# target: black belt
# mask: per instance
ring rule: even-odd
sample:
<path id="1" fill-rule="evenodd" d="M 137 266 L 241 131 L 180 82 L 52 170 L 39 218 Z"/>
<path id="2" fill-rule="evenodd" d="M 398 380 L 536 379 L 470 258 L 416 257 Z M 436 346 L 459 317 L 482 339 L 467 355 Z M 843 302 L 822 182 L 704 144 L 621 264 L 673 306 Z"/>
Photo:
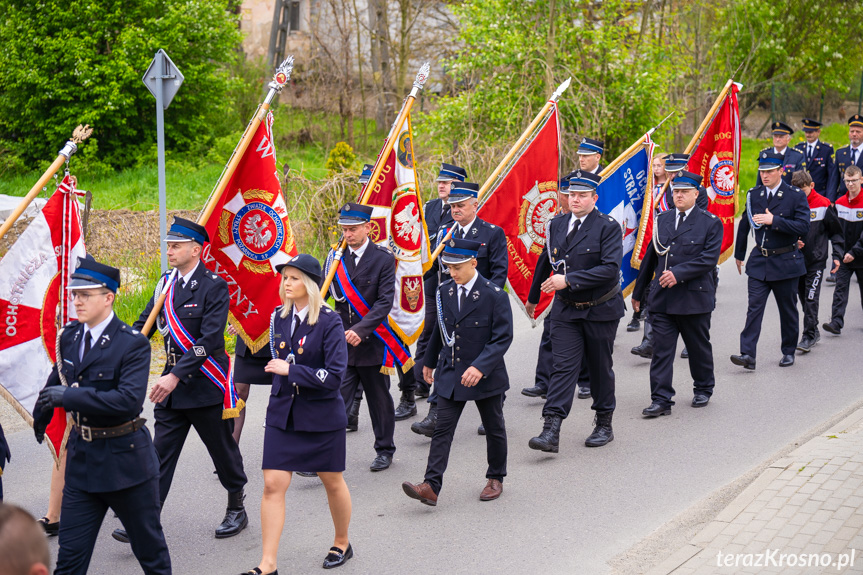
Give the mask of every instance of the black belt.
<path id="1" fill-rule="evenodd" d="M 576 302 L 568 300 L 558 295 L 557 298 L 563 303 L 568 306 L 573 307 L 578 310 L 585 310 L 595 306 L 599 305 L 608 301 L 617 295 L 620 291 L 620 285 L 618 284 L 608 292 L 599 298 L 599 299 L 587 302 Z"/>
<path id="2" fill-rule="evenodd" d="M 759 251 L 766 257 L 788 253 L 797 249 L 797 244 L 791 245 L 780 248 L 774 249 L 766 249 L 762 247 L 758 247 Z"/>
<path id="3" fill-rule="evenodd" d="M 144 427 L 147 420 L 144 418 L 138 418 L 118 426 L 110 427 L 103 427 L 99 428 L 95 427 L 85 426 L 74 423 L 75 427 L 84 441 L 90 442 L 94 439 L 106 439 L 119 437 L 130 434 Z"/>

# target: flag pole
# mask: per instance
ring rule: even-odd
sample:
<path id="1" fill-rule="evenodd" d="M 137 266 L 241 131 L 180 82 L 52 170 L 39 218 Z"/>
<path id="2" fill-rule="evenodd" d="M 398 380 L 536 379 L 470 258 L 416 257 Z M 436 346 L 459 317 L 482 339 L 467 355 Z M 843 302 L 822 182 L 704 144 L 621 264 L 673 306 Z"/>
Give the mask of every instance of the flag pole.
<path id="1" fill-rule="evenodd" d="M 294 64 L 294 57 L 290 54 L 277 68 L 271 81 L 268 85 L 269 91 L 251 119 L 212 191 L 204 208 L 196 219 L 198 223 L 206 221 L 215 209 L 219 199 L 251 142 L 252 138 L 270 110 L 272 100 L 290 80 Z M 166 298 L 170 279 L 174 277 L 176 269 L 170 277 L 163 290 L 155 301 L 152 309 L 141 331 L 145 336 L 149 334 L 162 307 Z"/>
<path id="2" fill-rule="evenodd" d="M 623 152 L 605 167 L 599 174 L 602 178 L 606 177 L 615 171 L 621 164 L 627 160 L 630 155 L 644 144 L 649 136 L 657 130 L 666 121 L 674 114 L 674 111 L 665 117 L 660 123 L 650 129 Z"/>
<path id="3" fill-rule="evenodd" d="M 389 155 L 395 143 L 395 138 L 399 133 L 409 114 L 415 100 L 427 80 L 431 67 L 427 61 L 421 67 L 417 74 L 411 91 L 406 98 L 398 115 L 391 128 L 381 152 L 378 157 L 370 178 L 363 191 L 358 203 L 365 204 L 368 200 L 381 173 Z M 346 246 L 346 240 L 342 239 L 334 253 L 334 257 L 321 288 L 321 294 L 325 296 L 333 280 L 344 250 Z"/>
<path id="4" fill-rule="evenodd" d="M 484 194 L 488 192 L 500 174 L 508 165 L 521 148 L 525 141 L 531 136 L 538 126 L 545 118 L 549 111 L 557 102 L 562 94 L 569 86 L 571 82 L 571 78 L 567 78 L 563 83 L 559 85 L 552 95 L 530 124 L 507 153 L 492 173 L 486 180 L 478 192 L 478 201 L 482 198 Z M 440 254 L 443 250 L 447 241 L 451 238 L 454 226 L 451 226 L 446 235 L 441 241 L 431 256 L 430 261 L 434 261 Z"/>
<path id="5" fill-rule="evenodd" d="M 70 157 L 77 151 L 77 144 L 81 143 L 91 135 L 93 129 L 86 125 L 84 126 L 78 125 L 73 132 L 72 138 L 66 142 L 64 146 L 58 153 L 57 157 L 11 214 L 3 223 L 0 227 L 0 239 L 2 239 L 21 215 L 22 215 L 31 202 L 40 194 L 43 188 L 65 162 L 68 162 Z"/>
<path id="6" fill-rule="evenodd" d="M 698 145 L 705 131 L 724 100 L 734 81 L 731 77 L 726 83 L 715 100 L 708 112 L 703 119 L 700 125 L 692 137 L 689 143 L 683 153 L 690 154 Z M 666 192 L 671 180 L 668 178 L 661 189 L 658 197 L 662 197 Z"/>

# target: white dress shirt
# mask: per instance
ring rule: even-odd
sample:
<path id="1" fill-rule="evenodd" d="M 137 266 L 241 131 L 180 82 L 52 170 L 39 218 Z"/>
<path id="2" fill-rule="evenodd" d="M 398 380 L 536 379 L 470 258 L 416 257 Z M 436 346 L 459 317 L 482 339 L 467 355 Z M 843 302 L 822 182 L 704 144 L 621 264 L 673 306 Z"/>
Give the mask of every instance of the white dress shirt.
<path id="1" fill-rule="evenodd" d="M 82 339 L 79 345 L 79 361 L 83 359 L 85 343 L 89 333 L 91 338 L 91 349 L 96 346 L 97 342 L 108 325 L 114 317 L 114 312 L 112 311 L 107 318 L 92 328 L 91 328 L 86 324 L 84 324 L 84 330 Z"/>

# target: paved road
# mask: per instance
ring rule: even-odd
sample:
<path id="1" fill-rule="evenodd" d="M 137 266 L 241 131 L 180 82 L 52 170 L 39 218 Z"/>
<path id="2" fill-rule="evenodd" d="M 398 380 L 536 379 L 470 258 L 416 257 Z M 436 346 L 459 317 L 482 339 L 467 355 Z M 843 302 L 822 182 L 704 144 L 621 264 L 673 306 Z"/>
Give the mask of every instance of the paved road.
<path id="1" fill-rule="evenodd" d="M 730 260 L 723 265 L 718 307 L 712 318 L 717 381 L 716 394 L 707 409 L 690 409 L 691 391 L 685 362 L 677 361 L 675 378 L 680 400 L 671 417 L 645 421 L 639 413 L 649 403 L 648 362 L 628 353 L 641 334 L 626 333 L 622 322 L 615 352 L 618 406 L 614 422 L 616 440 L 602 449 L 587 449 L 582 444 L 593 422 L 588 400 L 577 400 L 572 416 L 564 422 L 560 455 L 552 456 L 529 450 L 526 442 L 541 429 L 541 400 L 526 398 L 518 392 L 532 381 L 540 332 L 518 316 L 514 343 L 506 359 L 513 385 L 505 409 L 509 438 L 509 473 L 501 500 L 483 504 L 477 497 L 484 484 L 485 458 L 484 438 L 477 436 L 478 413 L 468 408 L 459 428 L 438 507 L 431 508 L 404 497 L 399 484 L 422 479 L 429 440 L 409 432 L 410 421 L 396 424 L 396 461 L 389 471 L 373 474 L 367 468 L 374 456 L 370 423 L 364 409 L 358 433 L 349 434 L 346 478 L 351 489 L 354 508 L 351 536 L 356 555 L 341 572 L 392 574 L 424 572 L 451 573 L 608 573 L 608 561 L 708 494 L 764 461 L 795 438 L 863 397 L 857 366 L 863 314 L 854 299 L 843 337 L 825 335 L 816 349 L 790 368 L 779 368 L 778 316 L 771 300 L 759 349 L 758 370 L 750 373 L 730 364 L 727 356 L 738 351 L 738 338 L 745 316 L 746 284 Z M 223 515 L 226 500 L 201 442 L 192 436 L 187 443 L 162 517 L 176 573 L 237 573 L 258 564 L 260 543 L 259 508 L 262 480 L 260 469 L 266 389 L 255 388 L 241 446 L 250 480 L 247 490 L 252 526 L 234 539 L 216 541 L 211 534 Z M 288 521 L 282 539 L 280 562 L 283 572 L 316 572 L 332 540 L 324 489 L 317 480 L 297 477 L 287 496 Z M 27 431 L 9 436 L 13 458 L 4 477 L 7 497 L 40 516 L 46 507 L 50 459 L 46 448 L 37 446 Z M 141 572 L 128 549 L 108 537 L 118 520 L 107 518 L 93 559 L 91 574 Z M 831 286 L 822 295 L 822 317 L 830 307 Z"/>

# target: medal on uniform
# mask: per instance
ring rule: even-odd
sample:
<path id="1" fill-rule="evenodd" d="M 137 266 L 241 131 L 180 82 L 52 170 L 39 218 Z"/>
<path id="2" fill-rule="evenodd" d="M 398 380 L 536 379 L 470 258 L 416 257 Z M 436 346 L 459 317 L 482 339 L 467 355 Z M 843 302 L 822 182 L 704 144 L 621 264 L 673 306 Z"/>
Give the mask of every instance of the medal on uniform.
<path id="1" fill-rule="evenodd" d="M 279 345 L 280 350 L 281 349 L 284 349 L 286 344 L 283 340 Z"/>
<path id="2" fill-rule="evenodd" d="M 303 351 L 303 347 L 306 337 L 307 336 L 303 336 L 299 341 L 298 344 L 298 348 L 297 353 L 302 355 Z"/>

